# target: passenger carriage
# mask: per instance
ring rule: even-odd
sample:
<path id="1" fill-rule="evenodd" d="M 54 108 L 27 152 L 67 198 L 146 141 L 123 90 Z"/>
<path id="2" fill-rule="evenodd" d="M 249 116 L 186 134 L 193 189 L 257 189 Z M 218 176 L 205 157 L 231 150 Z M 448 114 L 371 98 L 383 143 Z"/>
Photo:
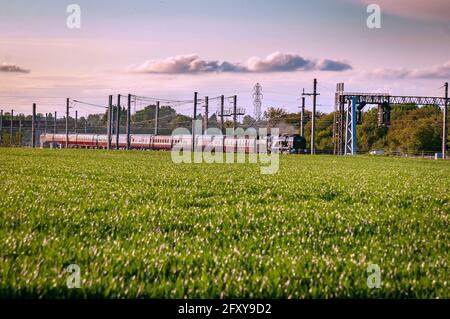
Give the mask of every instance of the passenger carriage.
<path id="1" fill-rule="evenodd" d="M 146 135 L 142 134 L 140 135 L 136 134 L 132 134 L 130 137 L 130 147 L 133 149 L 150 149 L 152 140 L 152 135 Z"/>
<path id="2" fill-rule="evenodd" d="M 125 134 L 120 134 L 119 137 L 119 148 L 122 149 L 126 149 L 127 141 L 127 135 Z M 113 148 L 117 148 L 116 145 L 116 135 L 112 135 L 111 147 Z"/>
<path id="3" fill-rule="evenodd" d="M 153 136 L 151 139 L 151 141 L 150 148 L 156 150 L 171 150 L 172 148 L 172 137 L 170 136 Z"/>

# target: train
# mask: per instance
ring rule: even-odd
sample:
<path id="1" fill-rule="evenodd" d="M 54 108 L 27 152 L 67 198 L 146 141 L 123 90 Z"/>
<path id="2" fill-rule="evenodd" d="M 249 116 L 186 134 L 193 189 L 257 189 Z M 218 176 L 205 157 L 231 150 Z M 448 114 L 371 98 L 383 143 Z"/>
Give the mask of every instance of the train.
<path id="1" fill-rule="evenodd" d="M 252 153 L 261 150 L 271 151 L 275 148 L 282 153 L 303 153 L 306 149 L 306 141 L 304 137 L 299 135 L 263 136 L 265 137 L 245 136 L 209 135 L 199 135 L 195 137 L 195 150 L 216 149 L 220 149 L 225 152 Z M 130 149 L 141 150 L 171 150 L 175 147 L 189 149 L 192 145 L 192 135 L 162 135 L 140 134 L 130 134 Z M 89 148 L 108 149 L 108 136 L 105 134 L 68 134 L 67 140 L 69 148 Z M 40 135 L 40 144 L 41 148 L 47 147 L 58 148 L 65 147 L 66 143 L 66 134 L 58 134 L 44 133 Z M 116 135 L 111 135 L 111 149 L 127 149 L 127 134 L 119 134 L 118 145 L 117 148 Z"/>

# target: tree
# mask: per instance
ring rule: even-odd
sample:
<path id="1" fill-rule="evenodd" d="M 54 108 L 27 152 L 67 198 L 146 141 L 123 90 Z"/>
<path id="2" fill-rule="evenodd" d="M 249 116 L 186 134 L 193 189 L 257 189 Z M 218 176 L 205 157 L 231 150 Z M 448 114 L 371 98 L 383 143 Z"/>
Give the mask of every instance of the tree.
<path id="1" fill-rule="evenodd" d="M 282 108 L 273 107 L 269 107 L 264 113 L 263 117 L 267 120 L 269 128 L 270 127 L 275 127 L 278 123 L 283 122 L 283 117 L 287 117 L 288 113 Z"/>
<path id="2" fill-rule="evenodd" d="M 385 148 L 390 151 L 396 151 L 406 153 L 410 153 L 433 152 L 440 151 L 442 140 L 441 134 L 442 130 L 442 115 L 439 108 L 435 106 L 425 106 L 420 108 L 406 104 L 403 109 L 402 105 L 398 105 L 392 109 L 391 116 L 391 125 L 388 130 Z"/>
<path id="3" fill-rule="evenodd" d="M 256 120 L 252 117 L 249 115 L 245 115 L 243 118 L 243 123 L 242 123 L 244 127 L 251 127 L 255 125 Z"/>
<path id="4" fill-rule="evenodd" d="M 156 104 L 146 106 L 143 110 L 138 111 L 132 116 L 133 122 L 147 122 L 149 127 L 154 126 L 155 117 L 156 113 Z M 177 113 L 172 107 L 168 106 L 160 106 L 158 116 L 159 114 L 159 127 L 163 127 L 173 120 Z"/>
<path id="5" fill-rule="evenodd" d="M 378 127 L 378 112 L 377 108 L 373 108 L 363 113 L 363 119 L 362 124 L 357 126 L 357 144 L 358 150 L 364 152 L 368 152 L 375 148 L 384 148 L 385 138 L 388 129 L 384 126 Z"/>
<path id="6" fill-rule="evenodd" d="M 392 106 L 391 113 L 391 123 L 389 127 L 383 126 L 378 126 L 378 109 L 374 107 L 366 109 L 362 116 L 362 123 L 357 126 L 357 146 L 359 151 L 366 152 L 375 149 L 382 149 L 390 151 L 409 153 L 436 152 L 441 150 L 442 136 L 442 112 L 438 106 L 428 106 L 420 107 L 410 104 Z M 249 115 L 244 115 L 242 124 L 243 128 L 254 127 L 280 128 L 280 134 L 298 134 L 300 123 L 300 113 L 288 113 L 285 109 L 278 107 L 269 107 L 264 113 L 264 120 L 257 122 Z M 333 129 L 334 113 L 327 113 L 316 112 L 316 144 L 317 150 L 330 152 L 333 148 Z M 170 134 L 175 128 L 180 127 L 191 129 L 192 118 L 186 115 L 178 114 L 171 106 L 161 106 L 159 113 L 159 134 Z M 153 133 L 155 122 L 155 105 L 147 105 L 144 109 L 136 112 L 132 117 L 132 133 Z M 104 132 L 107 120 L 107 112 L 100 114 L 91 114 L 87 116 L 89 131 L 94 132 Z M 311 125 L 311 112 L 305 111 L 305 138 L 310 149 Z M 209 118 L 208 127 L 220 127 L 217 115 L 213 113 Z M 224 128 L 230 128 L 234 126 L 230 117 L 225 118 Z M 122 108 L 121 126 L 126 124 L 126 109 Z M 5 125 L 9 125 L 9 113 L 5 111 L 3 119 Z M 23 124 L 31 122 L 31 116 L 23 117 Z M 57 123 L 61 124 L 65 123 L 64 118 L 59 118 Z M 43 114 L 37 114 L 37 122 L 41 120 Z M 450 131 L 447 143 L 450 147 Z M 199 114 L 198 119 L 202 120 L 202 114 Z M 7 134 L 5 130 L 3 134 L 5 138 Z"/>
<path id="7" fill-rule="evenodd" d="M 174 130 L 175 129 L 181 127 L 191 129 L 192 123 L 192 118 L 188 116 L 180 114 L 177 114 L 172 120 L 169 125 L 170 129 Z"/>
<path id="8" fill-rule="evenodd" d="M 213 113 L 208 119 L 208 127 L 219 127 L 219 125 L 217 117 L 215 113 Z"/>

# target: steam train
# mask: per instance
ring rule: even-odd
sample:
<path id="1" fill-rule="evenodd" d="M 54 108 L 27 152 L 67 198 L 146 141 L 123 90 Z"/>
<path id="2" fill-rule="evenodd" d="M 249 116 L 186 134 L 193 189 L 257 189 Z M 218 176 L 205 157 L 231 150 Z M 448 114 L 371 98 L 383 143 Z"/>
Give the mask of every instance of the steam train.
<path id="1" fill-rule="evenodd" d="M 195 150 L 202 150 L 206 148 L 217 150 L 221 149 L 225 152 L 252 153 L 260 149 L 271 151 L 276 147 L 280 153 L 302 153 L 306 148 L 306 142 L 305 138 L 299 135 L 266 136 L 262 137 L 246 136 L 204 135 L 199 135 L 195 137 Z M 159 135 L 137 134 L 130 134 L 130 149 L 145 150 L 170 150 L 177 146 L 188 150 L 192 145 L 192 135 Z M 108 136 L 100 134 L 69 134 L 67 142 L 69 148 L 93 148 L 106 149 L 108 146 Z M 51 134 L 47 133 L 40 135 L 40 144 L 41 148 L 46 147 L 58 148 L 65 147 L 66 143 L 66 134 Z M 127 145 L 127 134 L 119 134 L 118 149 L 126 149 Z M 117 149 L 116 135 L 112 135 L 111 142 L 111 148 Z"/>

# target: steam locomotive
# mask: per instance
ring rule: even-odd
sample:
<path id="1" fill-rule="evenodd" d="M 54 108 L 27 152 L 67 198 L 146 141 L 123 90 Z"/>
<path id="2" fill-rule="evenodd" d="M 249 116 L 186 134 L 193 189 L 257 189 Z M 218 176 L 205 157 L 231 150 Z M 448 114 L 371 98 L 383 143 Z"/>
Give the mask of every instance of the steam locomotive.
<path id="1" fill-rule="evenodd" d="M 214 149 L 221 149 L 225 152 L 252 153 L 262 148 L 269 151 L 275 148 L 281 153 L 302 153 L 306 148 L 306 142 L 305 138 L 299 135 L 266 136 L 262 137 L 246 136 L 204 135 L 195 136 L 195 150 Z M 192 145 L 192 135 L 160 135 L 138 134 L 130 134 L 130 149 L 147 150 L 170 150 L 177 146 L 188 150 Z M 100 134 L 69 134 L 67 139 L 68 147 L 73 148 L 93 148 L 106 149 L 108 146 L 108 136 Z M 40 135 L 40 144 L 41 148 L 46 147 L 58 148 L 65 147 L 66 143 L 66 134 L 52 134 L 46 133 Z M 119 134 L 118 149 L 126 149 L 127 145 L 127 134 Z M 117 149 L 116 135 L 113 135 L 111 141 L 111 148 Z"/>

